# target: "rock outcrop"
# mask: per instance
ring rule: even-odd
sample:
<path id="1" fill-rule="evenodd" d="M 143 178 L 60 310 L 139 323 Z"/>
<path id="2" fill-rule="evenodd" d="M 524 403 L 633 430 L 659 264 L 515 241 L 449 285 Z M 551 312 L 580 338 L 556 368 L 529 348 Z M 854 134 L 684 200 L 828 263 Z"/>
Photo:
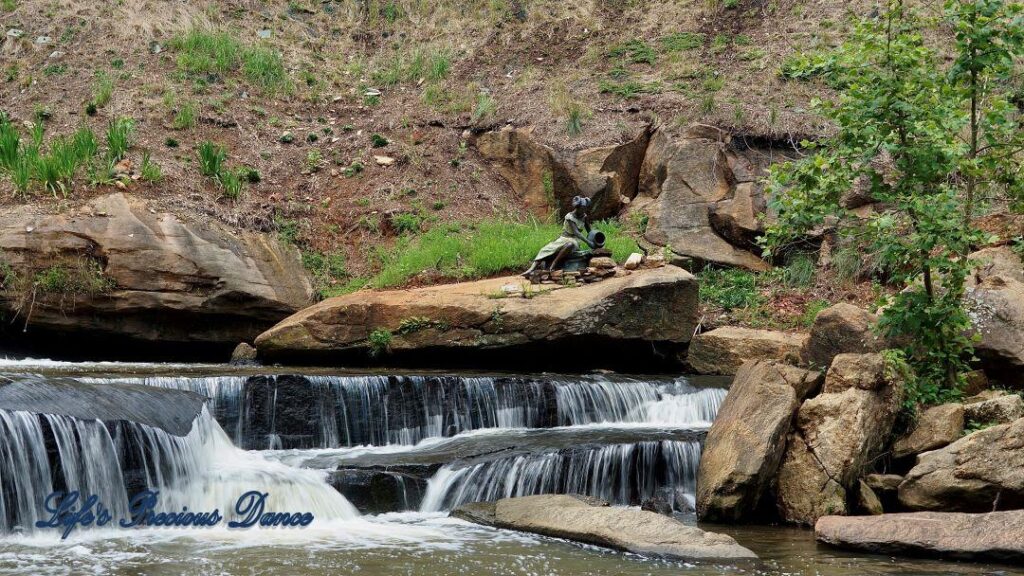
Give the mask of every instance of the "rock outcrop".
<path id="1" fill-rule="evenodd" d="M 807 339 L 806 334 L 754 329 L 739 327 L 722 327 L 711 331 L 698 334 L 693 339 L 688 349 L 687 362 L 697 373 L 730 375 L 735 374 L 742 364 L 750 360 L 798 360 L 800 351 Z"/>
<path id="2" fill-rule="evenodd" d="M 972 288 L 969 288 L 965 297 L 969 313 L 980 340 L 975 346 L 975 351 L 985 364 L 986 371 L 997 376 L 1014 378 L 1024 366 L 1024 283 L 1004 276 L 995 275 L 987 277 Z"/>
<path id="3" fill-rule="evenodd" d="M 785 448 L 785 442 L 793 416 L 801 402 L 820 382 L 820 374 L 771 361 L 754 361 L 744 364 L 738 372 L 706 439 L 700 463 L 697 484 L 697 512 L 702 520 L 736 522 L 750 519 L 756 514 L 762 498 L 773 481 Z"/>
<path id="4" fill-rule="evenodd" d="M 934 558 L 970 560 L 983 560 L 1015 563 L 1024 561 L 1024 510 L 975 514 L 930 512 L 888 514 L 865 517 L 848 517 L 830 516 L 819 519 L 815 526 L 815 536 L 819 541 L 842 548 L 881 554 L 923 556 Z"/>
<path id="5" fill-rule="evenodd" d="M 1024 416 L 1024 401 L 1019 394 L 1010 394 L 999 391 L 987 391 L 963 401 L 965 418 L 967 422 L 977 425 L 1005 424 L 1010 423 Z"/>
<path id="6" fill-rule="evenodd" d="M 826 376 L 822 394 L 804 402 L 798 413 L 795 426 L 787 441 L 786 451 L 778 473 L 777 502 L 779 515 L 788 522 L 811 525 L 821 516 L 848 514 L 849 493 L 869 462 L 883 449 L 891 433 L 902 397 L 902 383 L 887 381 L 883 363 L 873 354 L 844 354 L 836 357 Z M 859 371 L 864 372 L 854 380 L 846 376 Z"/>
<path id="7" fill-rule="evenodd" d="M 877 319 L 874 315 L 856 306 L 844 303 L 840 303 L 821 311 L 816 317 L 801 355 L 803 362 L 815 367 L 828 367 L 836 355 L 842 353 L 858 353 L 875 352 L 884 348 L 883 344 L 872 331 Z"/>
<path id="8" fill-rule="evenodd" d="M 546 285 L 536 288 L 527 285 L 524 292 L 507 298 L 503 286 L 523 284 L 523 278 L 509 277 L 465 283 L 396 291 L 366 291 L 325 300 L 288 318 L 255 339 L 261 359 L 278 359 L 321 356 L 344 352 L 395 353 L 415 351 L 449 351 L 465 357 L 474 352 L 508 350 L 531 345 L 541 347 L 561 342 L 689 342 L 697 321 L 697 282 L 691 274 L 672 265 L 659 268 L 642 270 L 577 287 Z M 563 362 L 574 360 L 563 355 Z"/>
<path id="9" fill-rule="evenodd" d="M 899 486 L 899 500 L 904 507 L 913 510 L 980 512 L 1024 507 L 1024 419 L 1019 419 L 1010 424 L 999 425 L 975 432 L 943 448 L 920 454 L 916 463 Z"/>
<path id="10" fill-rule="evenodd" d="M 727 535 L 708 532 L 663 515 L 633 508 L 611 507 L 601 501 L 569 495 L 540 495 L 499 500 L 494 503 L 478 503 L 461 506 L 450 513 L 453 517 L 501 528 L 516 530 L 565 539 L 635 553 L 685 559 L 733 559 L 756 558 L 755 554 Z"/>
<path id="11" fill-rule="evenodd" d="M 967 257 L 977 265 L 968 284 L 982 282 L 991 276 L 999 276 L 1019 282 L 1024 282 L 1024 261 L 1009 246 L 989 247 L 972 253 Z"/>
<path id="12" fill-rule="evenodd" d="M 652 134 L 640 173 L 637 198 L 630 204 L 629 212 L 647 218 L 645 238 L 653 244 L 670 247 L 675 253 L 700 261 L 737 266 L 763 271 L 769 267 L 762 259 L 749 250 L 732 244 L 725 236 L 738 243 L 757 235 L 761 225 L 757 218 L 764 210 L 763 193 L 754 187 L 764 165 L 756 154 L 742 155 L 729 146 L 729 134 L 712 127 L 697 125 L 675 137 L 662 127 Z"/>
<path id="13" fill-rule="evenodd" d="M 963 405 L 954 403 L 949 403 L 929 408 L 920 413 L 912 430 L 907 434 L 897 440 L 893 447 L 893 457 L 898 459 L 943 447 L 959 439 L 963 434 L 965 423 L 965 413 Z"/>
<path id="14" fill-rule="evenodd" d="M 0 216 L 0 260 L 13 269 L 18 278 L 5 284 L 0 295 L 0 306 L 18 314 L 18 326 L 27 325 L 28 335 L 41 331 L 104 335 L 166 345 L 177 342 L 216 343 L 231 346 L 240 341 L 250 340 L 268 327 L 312 301 L 313 291 L 297 251 L 268 236 L 234 231 L 214 223 L 192 224 L 171 214 L 152 211 L 146 202 L 118 192 L 97 198 L 76 211 L 64 214 L 39 214 L 27 206 L 15 208 Z"/>

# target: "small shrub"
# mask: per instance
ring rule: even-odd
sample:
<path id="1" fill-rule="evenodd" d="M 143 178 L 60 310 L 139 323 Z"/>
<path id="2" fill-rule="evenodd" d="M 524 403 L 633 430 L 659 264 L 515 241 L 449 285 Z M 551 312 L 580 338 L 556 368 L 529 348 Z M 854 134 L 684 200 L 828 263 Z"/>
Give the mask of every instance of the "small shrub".
<path id="1" fill-rule="evenodd" d="M 360 161 L 354 161 L 343 170 L 343 175 L 349 178 L 353 177 L 363 172 L 364 166 Z"/>
<path id="2" fill-rule="evenodd" d="M 197 149 L 200 171 L 202 175 L 210 177 L 217 177 L 221 174 L 226 157 L 226 151 L 221 146 L 209 141 L 204 141 L 199 144 Z"/>
<path id="3" fill-rule="evenodd" d="M 322 154 L 319 149 L 312 149 L 307 152 L 305 164 L 308 171 L 313 172 L 318 171 L 322 162 Z"/>
<path id="4" fill-rule="evenodd" d="M 389 142 L 386 138 L 377 133 L 373 133 L 370 137 L 372 148 L 380 148 L 388 146 Z"/>
<path id="5" fill-rule="evenodd" d="M 368 338 L 369 354 L 373 357 L 377 357 L 390 351 L 391 344 L 393 337 L 392 333 L 385 329 L 375 329 L 370 334 Z"/>
<path id="6" fill-rule="evenodd" d="M 180 144 L 179 141 L 174 138 L 170 137 L 168 137 L 165 141 L 165 146 L 169 148 L 178 148 Z"/>
<path id="7" fill-rule="evenodd" d="M 391 215 L 390 220 L 392 225 L 399 234 L 420 232 L 424 218 L 416 214 L 410 213 L 398 213 Z"/>

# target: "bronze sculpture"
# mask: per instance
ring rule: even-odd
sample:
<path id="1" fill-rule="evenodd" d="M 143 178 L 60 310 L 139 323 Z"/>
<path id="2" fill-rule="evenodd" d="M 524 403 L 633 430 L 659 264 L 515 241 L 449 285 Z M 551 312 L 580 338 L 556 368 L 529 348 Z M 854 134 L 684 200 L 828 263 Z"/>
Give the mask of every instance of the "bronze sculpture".
<path id="1" fill-rule="evenodd" d="M 580 246 L 581 242 L 592 248 L 597 248 L 591 238 L 591 228 L 587 215 L 591 200 L 582 196 L 575 196 L 572 201 L 572 210 L 564 216 L 562 233 L 558 238 L 541 248 L 528 269 L 521 275 L 529 277 L 538 271 L 538 266 L 543 266 L 540 271 L 555 271 L 568 257 L 581 254 Z"/>

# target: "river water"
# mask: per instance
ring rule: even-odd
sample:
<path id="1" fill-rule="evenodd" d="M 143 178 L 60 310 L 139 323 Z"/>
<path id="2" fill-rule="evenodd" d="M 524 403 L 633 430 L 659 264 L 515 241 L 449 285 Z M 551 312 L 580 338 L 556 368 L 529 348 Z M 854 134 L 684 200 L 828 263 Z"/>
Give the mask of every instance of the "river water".
<path id="1" fill-rule="evenodd" d="M 458 503 L 540 493 L 584 493 L 627 507 L 658 500 L 684 522 L 695 523 L 692 507 L 701 441 L 726 393 L 723 379 L 633 377 L 614 375 L 355 374 L 320 370 L 231 368 L 223 366 L 94 364 L 0 361 L 0 372 L 11 377 L 69 378 L 86 384 L 139 385 L 191 390 L 211 398 L 186 437 L 177 437 L 147 426 L 0 410 L 0 574 L 303 574 L 428 574 L 434 576 L 462 574 L 779 574 L 861 575 L 866 574 L 1019 574 L 1013 567 L 901 559 L 843 552 L 816 544 L 810 531 L 783 527 L 701 526 L 731 535 L 759 555 L 759 561 L 693 563 L 646 558 L 553 539 L 478 526 L 447 516 Z M 268 511 L 310 511 L 316 518 L 308 528 L 213 528 L 76 529 L 63 541 L 57 529 L 33 529 L 35 521 L 48 516 L 41 502 L 51 490 L 76 489 L 95 494 L 118 516 L 128 516 L 132 493 L 145 488 L 161 491 L 161 510 L 231 510 L 239 496 L 250 489 L 268 493 Z"/>

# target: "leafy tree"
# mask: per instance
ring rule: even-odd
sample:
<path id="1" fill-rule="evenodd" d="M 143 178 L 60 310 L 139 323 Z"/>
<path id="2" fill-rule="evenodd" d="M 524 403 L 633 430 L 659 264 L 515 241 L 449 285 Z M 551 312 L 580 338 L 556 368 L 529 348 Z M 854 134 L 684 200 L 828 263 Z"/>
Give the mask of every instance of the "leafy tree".
<path id="1" fill-rule="evenodd" d="M 963 305 L 969 250 L 987 239 L 970 224 L 981 192 L 1002 188 L 1013 195 L 1018 190 L 1019 112 L 1010 104 L 1009 91 L 1014 56 L 1022 51 L 1018 5 L 998 0 L 949 0 L 944 13 L 945 23 L 923 20 L 897 0 L 891 0 L 883 14 L 862 21 L 848 41 L 829 57 L 828 82 L 840 90 L 835 102 L 816 102 L 817 108 L 837 125 L 836 135 L 817 143 L 804 142 L 808 156 L 772 170 L 769 186 L 778 218 L 761 240 L 767 257 L 776 254 L 811 231 L 837 222 L 840 232 L 875 255 L 890 282 L 904 288 L 885 303 L 878 326 L 884 335 L 904 344 L 906 357 L 916 371 L 918 385 L 910 392 L 921 401 L 935 401 L 956 393 L 973 352 L 969 319 Z M 921 32 L 937 24 L 951 25 L 956 38 L 953 64 L 944 70 L 938 53 L 927 44 Z M 856 188 L 870 196 L 879 208 L 864 219 L 843 208 L 843 198 Z"/>

